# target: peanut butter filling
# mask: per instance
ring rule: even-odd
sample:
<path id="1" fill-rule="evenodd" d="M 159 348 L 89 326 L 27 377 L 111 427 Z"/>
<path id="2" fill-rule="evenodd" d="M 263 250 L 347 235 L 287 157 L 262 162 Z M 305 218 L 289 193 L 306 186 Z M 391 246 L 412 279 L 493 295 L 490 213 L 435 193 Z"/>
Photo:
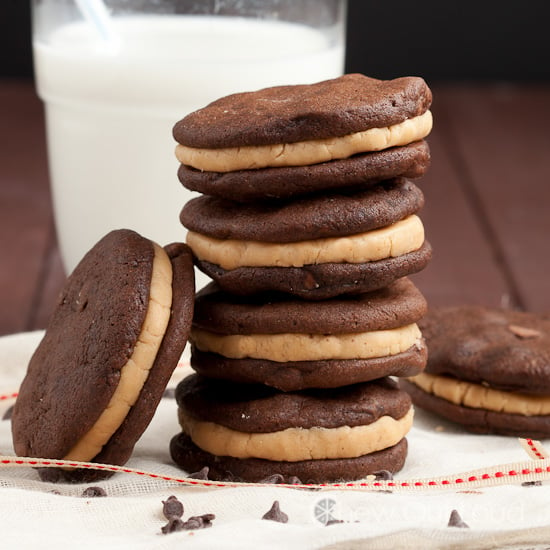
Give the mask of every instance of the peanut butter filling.
<path id="1" fill-rule="evenodd" d="M 121 368 L 119 383 L 106 408 L 92 427 L 73 447 L 64 458 L 65 460 L 88 461 L 93 459 L 121 425 L 131 408 L 136 402 L 152 367 L 166 330 L 170 317 L 172 298 L 172 268 L 170 260 L 165 251 L 158 245 L 154 244 L 155 251 L 150 289 L 149 301 L 145 319 L 139 336 L 132 354 L 125 365 Z"/>
<path id="2" fill-rule="evenodd" d="M 312 140 L 293 143 L 258 146 L 247 146 L 213 149 L 188 147 L 180 144 L 176 146 L 176 157 L 181 163 L 203 171 L 226 172 L 240 170 L 282 166 L 304 166 L 339 159 L 347 158 L 355 154 L 381 150 L 391 147 L 405 145 L 424 138 L 430 133 L 432 126 L 432 115 L 429 110 L 420 115 L 388 127 L 374 128 L 340 137 Z"/>
<path id="3" fill-rule="evenodd" d="M 179 421 L 182 429 L 198 447 L 216 456 L 229 456 L 239 458 L 258 458 L 276 461 L 294 462 L 303 460 L 320 459 L 354 458 L 391 447 L 403 439 L 412 426 L 414 412 L 412 407 L 403 417 L 397 420 L 389 416 L 383 416 L 371 424 L 363 426 L 329 428 L 315 427 L 306 429 L 302 428 L 293 428 L 267 433 L 247 433 L 234 430 L 212 422 L 196 420 L 186 413 L 183 409 L 179 408 Z"/>
<path id="4" fill-rule="evenodd" d="M 247 358 L 264 359 L 279 362 L 340 359 L 365 359 L 395 355 L 421 343 L 421 333 L 416 323 L 399 328 L 359 333 L 327 334 L 297 334 L 289 333 L 277 334 L 221 335 L 196 328 L 192 328 L 190 340 L 200 351 L 216 353 L 228 358 L 240 359 Z"/>
<path id="5" fill-rule="evenodd" d="M 454 404 L 471 408 L 488 410 L 496 412 L 532 416 L 546 415 L 550 414 L 550 396 L 544 396 L 497 390 L 483 385 L 459 380 L 443 376 L 438 376 L 422 373 L 407 379 L 426 392 L 446 400 Z"/>
<path id="6" fill-rule="evenodd" d="M 302 267 L 306 265 L 329 263 L 364 263 L 399 256 L 419 249 L 424 241 L 424 228 L 419 216 L 413 215 L 386 227 L 350 236 L 318 239 L 287 243 L 271 243 L 230 239 L 218 239 L 190 231 L 187 235 L 187 242 L 197 258 L 218 265 L 224 269 L 230 270 L 242 267 Z"/>

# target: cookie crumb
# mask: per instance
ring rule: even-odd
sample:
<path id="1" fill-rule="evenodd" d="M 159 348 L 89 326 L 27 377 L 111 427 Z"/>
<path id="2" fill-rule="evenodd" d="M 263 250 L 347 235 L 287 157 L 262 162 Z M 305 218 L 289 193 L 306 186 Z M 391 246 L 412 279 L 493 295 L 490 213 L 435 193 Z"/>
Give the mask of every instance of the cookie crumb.
<path id="1" fill-rule="evenodd" d="M 261 517 L 265 520 L 270 520 L 282 523 L 288 523 L 288 515 L 281 511 L 280 508 L 279 501 L 275 500 L 273 503 L 272 508 Z"/>
<path id="2" fill-rule="evenodd" d="M 91 487 L 86 488 L 81 495 L 81 496 L 85 498 L 96 497 L 106 497 L 107 495 L 106 491 L 103 488 L 95 486 L 91 486 Z"/>
<path id="3" fill-rule="evenodd" d="M 166 519 L 170 520 L 176 518 L 182 518 L 184 511 L 184 507 L 182 503 L 178 500 L 176 496 L 172 495 L 165 501 L 162 501 L 163 505 L 163 513 Z"/>
<path id="4" fill-rule="evenodd" d="M 445 431 L 445 427 L 441 425 L 438 425 L 433 429 L 437 432 L 443 432 Z"/>
<path id="5" fill-rule="evenodd" d="M 541 332 L 535 329 L 530 328 L 517 325 L 510 324 L 508 326 L 508 330 L 521 339 L 530 339 L 537 338 L 541 336 Z"/>
<path id="6" fill-rule="evenodd" d="M 448 523 L 448 527 L 466 528 L 470 528 L 469 527 L 462 519 L 457 510 L 452 510 Z"/>

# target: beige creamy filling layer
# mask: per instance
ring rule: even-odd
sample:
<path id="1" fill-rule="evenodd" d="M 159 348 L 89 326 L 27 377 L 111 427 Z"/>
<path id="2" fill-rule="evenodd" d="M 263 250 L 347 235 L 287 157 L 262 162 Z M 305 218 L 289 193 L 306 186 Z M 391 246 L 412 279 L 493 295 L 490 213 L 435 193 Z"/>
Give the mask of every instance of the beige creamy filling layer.
<path id="1" fill-rule="evenodd" d="M 196 420 L 186 413 L 183 409 L 179 408 L 179 419 L 182 429 L 198 447 L 216 456 L 229 456 L 239 458 L 260 458 L 269 460 L 294 462 L 303 460 L 320 459 L 354 458 L 388 448 L 398 443 L 408 432 L 412 425 L 414 412 L 412 407 L 403 417 L 397 420 L 389 416 L 383 416 L 371 424 L 363 426 L 329 428 L 315 427 L 306 429 L 302 428 L 291 428 L 269 433 L 247 433 L 234 430 L 212 422 Z"/>
<path id="2" fill-rule="evenodd" d="M 413 346 L 421 346 L 421 333 L 417 325 L 414 323 L 403 327 L 359 333 L 327 334 L 298 334 L 288 333 L 276 334 L 222 335 L 193 327 L 190 340 L 200 351 L 216 353 L 228 358 L 238 359 L 247 358 L 264 359 L 278 362 L 327 360 L 334 359 L 364 359 L 394 355 L 404 352 Z"/>
<path id="3" fill-rule="evenodd" d="M 424 242 L 424 229 L 421 219 L 414 214 L 389 226 L 355 235 L 340 237 L 318 239 L 287 243 L 271 243 L 230 239 L 219 239 L 189 231 L 187 237 L 187 242 L 197 258 L 218 265 L 224 269 L 230 270 L 242 267 L 301 267 L 308 265 L 330 263 L 364 263 L 399 256 L 419 249 Z"/>
<path id="4" fill-rule="evenodd" d="M 154 258 L 149 301 L 145 319 L 139 336 L 131 357 L 121 369 L 119 383 L 106 408 L 92 427 L 73 447 L 63 458 L 67 460 L 86 461 L 93 459 L 121 425 L 131 408 L 137 400 L 153 364 L 165 333 L 170 317 L 172 298 L 172 268 L 170 260 L 166 252 L 159 246 L 155 244 L 155 254 Z"/>
<path id="5" fill-rule="evenodd" d="M 449 377 L 432 375 L 427 373 L 422 373 L 408 379 L 424 391 L 446 400 L 454 404 L 472 408 L 488 410 L 496 412 L 532 416 L 546 415 L 550 414 L 550 395 L 537 395 L 497 390 L 483 385 L 459 380 Z"/>

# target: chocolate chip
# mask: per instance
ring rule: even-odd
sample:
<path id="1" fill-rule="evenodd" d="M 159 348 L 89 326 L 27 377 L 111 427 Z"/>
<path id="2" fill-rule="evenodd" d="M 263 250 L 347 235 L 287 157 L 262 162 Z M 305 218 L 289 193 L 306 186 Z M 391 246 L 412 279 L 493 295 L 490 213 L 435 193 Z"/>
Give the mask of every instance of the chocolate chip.
<path id="1" fill-rule="evenodd" d="M 189 474 L 187 477 L 191 479 L 202 480 L 208 480 L 209 468 L 207 465 L 200 470 L 196 472 Z"/>
<path id="2" fill-rule="evenodd" d="M 260 480 L 259 483 L 268 484 L 279 484 L 284 482 L 284 477 L 280 474 L 273 474 L 269 476 Z"/>
<path id="3" fill-rule="evenodd" d="M 162 534 L 167 534 L 176 532 L 180 531 L 185 530 L 184 523 L 179 517 L 173 517 L 169 519 L 168 523 L 161 528 Z"/>
<path id="4" fill-rule="evenodd" d="M 374 477 L 375 476 L 376 480 L 388 481 L 393 480 L 393 475 L 390 471 L 386 470 L 381 470 L 373 473 Z"/>
<path id="5" fill-rule="evenodd" d="M 9 420 L 11 419 L 14 407 L 12 404 L 5 412 L 3 416 L 2 415 L 2 420 Z"/>
<path id="6" fill-rule="evenodd" d="M 190 517 L 183 525 L 183 529 L 188 530 L 192 530 L 211 527 L 212 526 L 212 522 L 215 518 L 215 514 L 202 514 L 204 515 Z"/>
<path id="7" fill-rule="evenodd" d="M 452 510 L 448 523 L 448 527 L 466 528 L 470 528 L 469 527 L 462 519 L 457 510 Z"/>
<path id="8" fill-rule="evenodd" d="M 290 485 L 302 485 L 302 483 L 300 479 L 296 476 L 290 476 L 287 480 L 287 482 L 286 483 Z"/>
<path id="9" fill-rule="evenodd" d="M 175 388 L 166 388 L 162 396 L 164 398 L 170 399 L 174 399 L 175 397 Z"/>
<path id="10" fill-rule="evenodd" d="M 182 518 L 184 511 L 184 507 L 182 503 L 172 494 L 166 501 L 162 501 L 163 505 L 163 513 L 165 517 L 169 520 L 176 518 Z"/>
<path id="11" fill-rule="evenodd" d="M 93 487 L 89 487 L 84 490 L 81 496 L 86 498 L 95 497 L 106 497 L 107 495 L 106 491 L 103 488 L 95 486 L 91 486 Z"/>
<path id="12" fill-rule="evenodd" d="M 536 486 L 542 486 L 542 482 L 541 480 L 538 480 L 534 481 L 529 481 L 523 482 L 522 481 L 521 486 L 525 487 Z"/>
<path id="13" fill-rule="evenodd" d="M 262 519 L 275 521 L 282 523 L 288 523 L 288 515 L 280 510 L 279 501 L 275 500 L 273 504 L 269 511 L 265 513 L 262 517 Z"/>

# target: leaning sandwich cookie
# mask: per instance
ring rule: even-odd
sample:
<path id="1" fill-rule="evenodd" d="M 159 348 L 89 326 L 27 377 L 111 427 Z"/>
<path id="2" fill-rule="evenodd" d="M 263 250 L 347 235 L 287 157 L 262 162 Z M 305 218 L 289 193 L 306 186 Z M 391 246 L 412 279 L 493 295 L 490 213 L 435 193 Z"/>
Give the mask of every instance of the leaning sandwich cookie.
<path id="1" fill-rule="evenodd" d="M 416 405 L 461 425 L 472 432 L 541 438 L 550 437 L 550 318 L 540 314 L 475 306 L 460 306 L 433 310 L 419 323 L 429 346 L 429 358 L 425 372 L 400 381 L 402 388 L 408 391 Z"/>
<path id="2" fill-rule="evenodd" d="M 210 479 L 257 482 L 277 473 L 287 480 L 295 476 L 305 483 L 321 483 L 359 479 L 380 470 L 399 471 L 403 466 L 407 452 L 406 436 L 412 424 L 413 411 L 409 396 L 389 378 L 331 390 L 315 390 L 282 393 L 265 386 L 249 386 L 211 380 L 192 374 L 177 386 L 176 395 L 182 432 L 173 437 L 170 447 L 172 458 L 183 470 L 192 471 L 208 466 Z"/>
<path id="3" fill-rule="evenodd" d="M 187 116 L 174 125 L 173 134 L 177 142 L 176 155 L 182 166 L 179 172 L 180 181 L 190 189 L 235 200 L 245 200 L 291 196 L 334 188 L 372 185 L 376 182 L 402 175 L 414 178 L 423 174 L 429 163 L 429 152 L 423 140 L 432 129 L 431 92 L 422 78 L 408 77 L 384 81 L 357 74 L 349 74 L 338 78 L 308 85 L 280 86 L 226 96 Z"/>
<path id="4" fill-rule="evenodd" d="M 15 451 L 21 456 L 122 465 L 128 460 L 135 444 L 149 423 L 185 346 L 192 319 L 194 299 L 194 279 L 191 251 L 183 244 L 174 244 L 163 248 L 130 230 L 116 230 L 108 234 L 89 251 L 69 277 L 55 308 L 43 339 L 31 359 L 15 405 L 12 420 L 12 432 Z M 104 471 L 77 469 L 39 469 L 42 478 L 50 480 L 89 481 L 111 475 Z"/>

